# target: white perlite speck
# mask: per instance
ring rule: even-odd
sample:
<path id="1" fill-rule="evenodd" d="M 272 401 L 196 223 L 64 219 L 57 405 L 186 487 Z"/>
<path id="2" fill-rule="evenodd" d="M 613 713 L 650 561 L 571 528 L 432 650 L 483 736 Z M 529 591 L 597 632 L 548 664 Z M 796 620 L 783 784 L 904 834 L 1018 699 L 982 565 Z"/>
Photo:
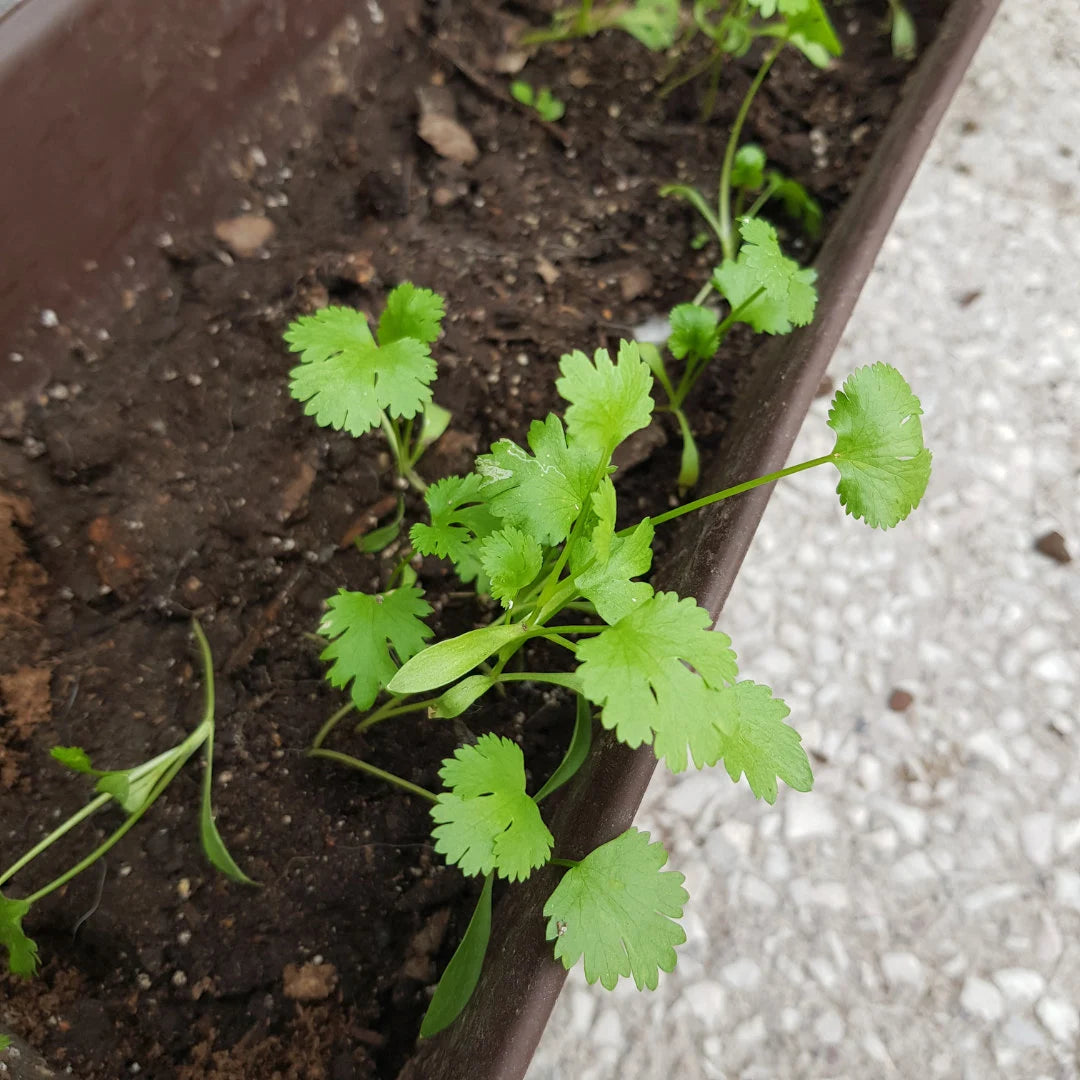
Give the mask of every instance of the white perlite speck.
<path id="1" fill-rule="evenodd" d="M 1073 1003 L 1060 997 L 1046 996 L 1038 1002 L 1035 1010 L 1038 1018 L 1053 1038 L 1061 1043 L 1072 1043 L 1080 1032 L 1080 1014 Z"/>
<path id="2" fill-rule="evenodd" d="M 965 981 L 960 997 L 960 1005 L 969 1014 L 985 1022 L 991 1023 L 999 1019 L 1004 1011 L 1004 1001 L 1001 993 L 992 983 L 975 976 L 969 976 Z"/>

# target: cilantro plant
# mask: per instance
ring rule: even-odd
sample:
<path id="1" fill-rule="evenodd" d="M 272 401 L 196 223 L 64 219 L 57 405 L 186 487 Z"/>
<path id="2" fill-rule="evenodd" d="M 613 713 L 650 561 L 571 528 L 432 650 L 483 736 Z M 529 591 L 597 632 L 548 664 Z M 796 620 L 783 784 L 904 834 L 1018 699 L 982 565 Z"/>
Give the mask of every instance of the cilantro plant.
<path id="1" fill-rule="evenodd" d="M 530 32 L 522 38 L 522 44 L 537 44 L 593 36 L 607 29 L 620 29 L 634 37 L 651 50 L 665 50 L 675 42 L 680 22 L 680 0 L 615 0 L 611 2 L 594 4 L 592 0 L 583 0 L 576 7 L 568 8 L 556 13 L 549 29 Z"/>
<path id="2" fill-rule="evenodd" d="M 440 480 L 426 492 L 430 521 L 414 523 L 409 534 L 415 553 L 449 560 L 460 579 L 497 600 L 502 613 L 488 623 L 438 642 L 424 620 L 431 612 L 415 582 L 372 595 L 341 590 L 331 601 L 322 626 L 332 685 L 348 689 L 351 700 L 324 723 L 309 753 L 365 772 L 431 803 L 434 848 L 464 873 L 484 879 L 477 910 L 431 1002 L 421 1033 L 429 1036 L 454 1020 L 476 985 L 490 932 L 493 880 L 520 881 L 546 865 L 565 871 L 543 908 L 555 956 L 568 968 L 582 960 L 587 980 L 612 987 L 623 977 L 650 989 L 672 966 L 684 934 L 677 922 L 687 898 L 681 874 L 663 869 L 668 855 L 649 835 L 633 828 L 577 859 L 560 852 L 542 814 L 542 801 L 571 778 L 588 755 L 595 721 L 630 747 L 647 746 L 674 771 L 719 765 L 770 803 L 778 797 L 778 781 L 803 792 L 813 784 L 811 768 L 797 732 L 785 723 L 789 708 L 766 687 L 740 678 L 731 643 L 693 598 L 655 590 L 647 580 L 655 529 L 682 515 L 802 470 L 830 463 L 839 471 L 838 495 L 847 512 L 874 527 L 894 527 L 919 503 L 929 478 L 930 455 L 923 445 L 919 403 L 897 370 L 881 363 L 854 371 L 834 399 L 828 422 L 837 437 L 830 453 L 739 484 L 620 529 L 611 455 L 625 438 L 651 423 L 653 374 L 637 343 L 623 341 L 614 360 L 605 349 L 563 355 L 556 387 L 568 404 L 564 415 L 533 421 L 524 447 L 503 438 L 477 459 L 474 473 Z M 365 713 L 357 731 L 417 711 L 435 720 L 460 717 L 484 695 L 524 681 L 568 688 L 577 700 L 575 728 L 562 763 L 534 794 L 529 794 L 522 750 L 509 739 L 487 733 L 457 750 L 441 767 L 442 791 L 434 792 L 324 744 L 339 723 L 355 709 Z M 775 249 L 775 234 L 762 222 L 748 222 L 743 250 L 722 275 L 739 318 L 764 323 L 805 316 L 805 281 Z M 525 667 L 525 645 L 541 639 L 563 650 L 567 663 L 545 671 Z M 680 329 L 688 349 L 717 332 L 691 315 Z"/>
<path id="3" fill-rule="evenodd" d="M 549 87 L 542 87 L 537 91 L 529 82 L 522 80 L 515 80 L 510 87 L 510 93 L 517 101 L 533 109 L 544 120 L 550 122 L 556 122 L 565 115 L 566 108 L 565 103 L 555 96 Z"/>
<path id="4" fill-rule="evenodd" d="M 447 428 L 451 415 L 432 401 L 431 384 L 436 376 L 436 366 L 429 347 L 438 337 L 444 312 L 443 298 L 437 294 L 404 282 L 390 293 L 374 336 L 364 313 L 335 305 L 295 319 L 284 335 L 291 350 L 300 354 L 301 363 L 290 372 L 290 393 L 320 425 L 346 431 L 357 437 L 380 425 L 395 458 L 399 475 L 420 492 L 427 486 L 414 469 L 422 454 Z"/>
<path id="5" fill-rule="evenodd" d="M 25 933 L 22 923 L 36 902 L 60 888 L 104 856 L 142 819 L 190 758 L 201 749 L 205 760 L 199 818 L 200 841 L 207 857 L 214 866 L 232 880 L 247 884 L 255 884 L 239 869 L 222 840 L 214 820 L 211 803 L 215 700 L 212 658 L 208 643 L 197 621 L 192 627 L 199 646 L 204 678 L 204 712 L 199 725 L 181 743 L 142 764 L 123 770 L 102 770 L 95 768 L 86 752 L 78 747 L 55 746 L 51 754 L 60 764 L 76 772 L 95 777 L 95 797 L 0 874 L 0 887 L 98 810 L 114 803 L 128 816 L 99 846 L 51 881 L 23 898 L 12 898 L 0 893 L 0 945 L 6 950 L 8 969 L 15 975 L 32 976 L 38 964 L 37 944 Z"/>

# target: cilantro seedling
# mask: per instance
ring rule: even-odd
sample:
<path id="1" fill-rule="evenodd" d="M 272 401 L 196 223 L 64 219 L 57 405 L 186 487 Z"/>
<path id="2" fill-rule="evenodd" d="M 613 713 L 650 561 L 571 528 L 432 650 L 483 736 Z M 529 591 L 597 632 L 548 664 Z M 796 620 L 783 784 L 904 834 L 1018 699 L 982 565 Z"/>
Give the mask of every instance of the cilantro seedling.
<path id="1" fill-rule="evenodd" d="M 890 34 L 892 52 L 896 58 L 911 61 L 915 59 L 917 52 L 917 29 L 913 18 L 902 0 L 888 0 L 889 10 L 887 17 L 887 27 Z"/>
<path id="2" fill-rule="evenodd" d="M 680 21 L 679 0 L 616 0 L 595 5 L 592 0 L 583 0 L 578 6 L 554 13 L 550 29 L 527 32 L 522 38 L 522 43 L 527 45 L 591 37 L 607 29 L 619 29 L 631 35 L 652 51 L 661 51 L 670 47 L 675 41 Z"/>
<path id="3" fill-rule="evenodd" d="M 531 84 L 523 80 L 515 80 L 510 87 L 510 93 L 518 102 L 534 110 L 544 121 L 555 123 L 565 115 L 566 107 L 564 102 L 554 96 L 549 87 L 545 87 L 535 90 Z"/>
<path id="4" fill-rule="evenodd" d="M 533 421 L 525 446 L 501 439 L 477 459 L 475 472 L 435 483 L 425 494 L 431 521 L 414 524 L 410 534 L 416 552 L 449 560 L 463 579 L 477 581 L 502 607 L 493 621 L 428 645 L 427 608 L 415 584 L 374 596 L 342 592 L 332 599 L 322 627 L 333 685 L 350 686 L 353 699 L 322 726 L 310 755 L 361 770 L 431 803 L 434 848 L 464 873 L 486 879 L 477 909 L 423 1023 L 425 1037 L 454 1021 L 476 984 L 490 932 L 492 879 L 518 881 L 547 865 L 566 871 L 543 908 L 556 957 L 568 967 L 582 959 L 587 979 L 613 988 L 622 977 L 649 988 L 674 965 L 685 895 L 680 874 L 662 871 L 667 853 L 634 828 L 576 860 L 560 855 L 540 803 L 575 774 L 588 753 L 595 722 L 630 747 L 647 746 L 674 771 L 722 765 L 733 781 L 745 776 L 753 795 L 774 803 L 781 781 L 797 791 L 809 791 L 814 777 L 798 733 L 786 723 L 789 708 L 766 687 L 741 679 L 730 641 L 692 597 L 655 591 L 647 580 L 655 528 L 687 513 L 803 470 L 830 462 L 841 474 L 837 491 L 845 511 L 872 526 L 895 526 L 919 502 L 929 478 L 930 455 L 923 445 L 919 403 L 897 371 L 881 363 L 855 371 L 837 394 L 827 421 L 837 435 L 831 453 L 744 482 L 618 530 L 612 455 L 625 438 L 649 424 L 654 410 L 650 364 L 640 345 L 623 341 L 616 354 L 572 352 L 562 356 L 557 388 L 568 404 L 564 414 Z M 491 733 L 467 742 L 442 763 L 443 791 L 433 792 L 325 744 L 338 722 L 355 709 L 369 710 L 358 731 L 407 713 L 425 712 L 434 722 L 461 717 L 485 695 L 521 680 L 567 688 L 578 701 L 574 732 L 561 764 L 532 797 L 528 794 L 523 753 L 514 742 Z M 737 317 L 766 327 L 807 320 L 812 312 L 812 278 L 780 253 L 774 230 L 762 221 L 743 222 L 743 246 L 717 282 Z M 699 359 L 715 350 L 724 325 L 702 308 L 674 313 L 672 353 Z M 570 670 L 534 671 L 522 662 L 524 646 L 538 639 L 564 650 Z"/>
<path id="5" fill-rule="evenodd" d="M 431 384 L 436 376 L 436 366 L 429 347 L 438 337 L 445 309 L 440 295 L 405 282 L 390 292 L 374 337 L 363 312 L 334 305 L 294 320 L 284 335 L 291 351 L 300 353 L 301 363 L 290 372 L 290 393 L 320 425 L 346 431 L 358 437 L 381 425 L 395 459 L 399 475 L 420 492 L 427 487 L 414 468 L 426 449 L 446 431 L 451 415 L 432 401 Z"/>
<path id="6" fill-rule="evenodd" d="M 9 970 L 15 975 L 30 976 L 37 970 L 38 952 L 36 944 L 26 934 L 21 924 L 36 902 L 67 884 L 112 849 L 146 814 L 190 758 L 202 749 L 205 758 L 199 816 L 200 842 L 209 861 L 232 881 L 254 884 L 238 867 L 225 845 L 214 820 L 211 801 L 215 703 L 213 664 L 207 639 L 197 621 L 192 624 L 200 652 L 204 681 L 204 709 L 201 721 L 190 735 L 176 746 L 135 767 L 121 770 L 102 770 L 95 768 L 86 752 L 78 747 L 54 747 L 51 754 L 60 764 L 76 772 L 96 777 L 96 796 L 0 874 L 2 886 L 54 844 L 100 809 L 115 802 L 128 816 L 99 846 L 51 881 L 24 898 L 10 898 L 0 893 L 0 944 L 6 951 Z"/>

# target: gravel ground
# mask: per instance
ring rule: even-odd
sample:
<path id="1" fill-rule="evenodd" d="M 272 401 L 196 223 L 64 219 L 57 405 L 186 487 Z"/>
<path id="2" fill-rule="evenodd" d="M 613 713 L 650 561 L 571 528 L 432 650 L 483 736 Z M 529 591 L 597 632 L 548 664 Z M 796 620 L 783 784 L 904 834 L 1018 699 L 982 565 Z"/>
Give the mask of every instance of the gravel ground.
<path id="1" fill-rule="evenodd" d="M 833 365 L 836 384 L 855 366 L 883 358 L 898 363 L 922 398 L 935 472 L 924 505 L 897 530 L 883 535 L 845 518 L 832 495 L 832 471 L 816 470 L 784 482 L 773 498 L 723 617 L 748 677 L 771 684 L 788 702 L 815 764 L 816 787 L 809 796 L 787 791 L 769 808 L 717 769 L 674 778 L 659 770 L 638 822 L 665 842 L 691 893 L 678 969 L 653 993 L 603 992 L 571 973 L 528 1080 L 895 1077 L 1080 1078 L 1080 560 L 1065 565 L 1033 549 L 1037 538 L 1054 529 L 1080 557 L 1080 78 L 1080 7 L 1075 0 L 1005 0 L 890 234 Z M 827 453 L 832 444 L 825 398 L 816 403 L 791 460 Z M 912 695 L 907 709 L 889 708 L 895 689 Z"/>

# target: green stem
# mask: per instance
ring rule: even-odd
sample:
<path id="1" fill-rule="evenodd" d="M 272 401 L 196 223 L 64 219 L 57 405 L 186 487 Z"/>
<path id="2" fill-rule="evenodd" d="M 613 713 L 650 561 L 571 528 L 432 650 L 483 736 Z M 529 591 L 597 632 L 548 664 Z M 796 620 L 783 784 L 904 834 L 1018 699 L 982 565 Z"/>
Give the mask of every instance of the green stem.
<path id="1" fill-rule="evenodd" d="M 340 708 L 327 719 L 319 730 L 313 741 L 312 749 L 317 749 L 322 746 L 328 736 L 341 720 L 357 707 L 350 701 Z"/>
<path id="2" fill-rule="evenodd" d="M 427 490 L 427 484 L 419 477 L 411 466 L 405 436 L 396 420 L 391 419 L 384 410 L 380 410 L 380 423 L 394 456 L 398 474 L 413 487 L 422 494 Z"/>
<path id="3" fill-rule="evenodd" d="M 383 720 L 410 713 L 424 710 L 436 703 L 437 697 L 401 705 L 394 706 L 389 708 L 383 707 L 379 710 L 356 725 L 354 729 L 354 733 L 361 733 Z"/>
<path id="4" fill-rule="evenodd" d="M 560 686 L 577 692 L 581 690 L 580 680 L 570 673 L 562 673 L 556 672 L 546 673 L 529 672 L 504 673 L 496 677 L 499 682 L 534 682 L 545 683 Z"/>
<path id="5" fill-rule="evenodd" d="M 112 799 L 111 795 L 104 793 L 95 798 L 27 852 L 0 875 L 0 885 L 2 885 L 68 832 L 105 805 Z"/>
<path id="6" fill-rule="evenodd" d="M 308 756 L 323 758 L 336 762 L 369 774 L 375 777 L 434 803 L 438 801 L 436 796 L 428 790 L 412 783 L 394 774 L 388 772 L 352 756 L 336 751 L 318 748 L 308 751 Z"/>
<path id="7" fill-rule="evenodd" d="M 834 461 L 834 454 L 826 455 L 791 466 L 703 497 L 664 513 L 650 519 L 653 525 L 659 525 L 711 504 L 739 494 L 796 473 Z M 615 535 L 622 537 L 633 532 L 634 526 L 622 530 Z"/>
<path id="8" fill-rule="evenodd" d="M 569 869 L 573 869 L 579 865 L 580 860 L 571 860 L 553 857 L 549 861 L 551 864 Z"/>
<path id="9" fill-rule="evenodd" d="M 751 206 L 744 216 L 751 219 L 755 218 L 766 203 L 772 196 L 779 186 L 779 181 L 772 179 L 768 183 L 762 192 Z M 736 213 L 736 217 L 740 216 Z"/>
<path id="10" fill-rule="evenodd" d="M 718 192 L 718 207 L 721 233 L 720 238 L 725 258 L 735 258 L 734 234 L 731 217 L 731 176 L 734 160 L 742 130 L 752 102 L 775 60 L 786 43 L 782 41 L 767 53 L 739 109 L 726 146 Z"/>
<path id="11" fill-rule="evenodd" d="M 180 756 L 164 775 L 154 788 L 144 804 L 133 814 L 108 838 L 87 856 L 53 881 L 25 899 L 27 903 L 33 904 L 61 887 L 81 873 L 109 851 L 139 821 L 157 800 L 189 758 L 190 752 L 186 755 Z"/>

